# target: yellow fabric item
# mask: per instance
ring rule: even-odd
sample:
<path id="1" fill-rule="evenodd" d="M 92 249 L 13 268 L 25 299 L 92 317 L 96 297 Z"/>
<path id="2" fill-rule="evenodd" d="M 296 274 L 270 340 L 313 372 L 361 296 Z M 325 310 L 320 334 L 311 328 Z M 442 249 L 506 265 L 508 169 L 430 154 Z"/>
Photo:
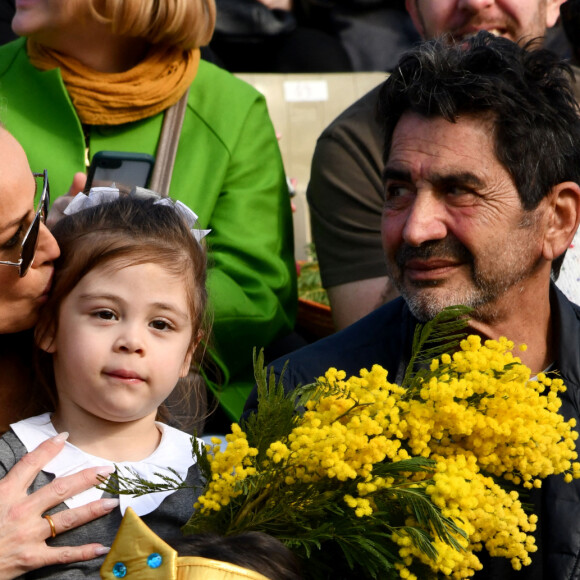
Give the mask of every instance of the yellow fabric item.
<path id="1" fill-rule="evenodd" d="M 179 557 L 176 551 L 159 537 L 140 519 L 132 508 L 128 506 L 111 549 L 101 567 L 100 574 L 102 580 L 117 580 L 122 577 L 131 580 L 269 580 L 266 576 L 230 563 L 197 557 Z M 151 558 L 160 565 L 153 569 L 147 562 Z"/>
<path id="2" fill-rule="evenodd" d="M 90 125 L 118 125 L 151 117 L 175 104 L 185 93 L 197 74 L 200 58 L 200 49 L 194 49 L 187 51 L 153 45 L 143 60 L 134 67 L 126 71 L 118 73 L 100 72 L 86 66 L 74 58 L 43 46 L 28 39 L 27 44 L 27 52 L 32 65 L 41 70 L 60 68 L 61 74 L 69 95 L 82 123 Z"/>

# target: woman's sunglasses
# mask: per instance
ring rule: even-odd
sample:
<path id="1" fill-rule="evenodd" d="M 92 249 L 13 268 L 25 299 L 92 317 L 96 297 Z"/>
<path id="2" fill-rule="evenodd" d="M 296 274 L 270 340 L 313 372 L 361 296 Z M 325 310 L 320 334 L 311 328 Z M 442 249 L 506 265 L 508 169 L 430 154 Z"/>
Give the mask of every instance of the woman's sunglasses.
<path id="1" fill-rule="evenodd" d="M 43 177 L 43 188 L 36 212 L 35 216 L 25 235 L 21 245 L 20 258 L 17 262 L 4 261 L 0 261 L 0 265 L 5 265 L 18 267 L 20 277 L 24 277 L 31 265 L 35 256 L 38 240 L 41 220 L 44 224 L 49 209 L 50 199 L 49 185 L 46 168 L 42 173 L 33 173 L 34 177 Z"/>

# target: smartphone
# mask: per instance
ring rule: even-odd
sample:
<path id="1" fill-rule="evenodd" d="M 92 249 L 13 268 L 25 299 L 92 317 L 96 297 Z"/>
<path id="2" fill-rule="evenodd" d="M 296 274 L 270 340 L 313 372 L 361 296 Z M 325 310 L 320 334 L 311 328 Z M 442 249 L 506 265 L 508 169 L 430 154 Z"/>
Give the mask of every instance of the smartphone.
<path id="1" fill-rule="evenodd" d="M 153 156 L 141 153 L 110 151 L 99 151 L 94 154 L 89 168 L 86 185 L 84 190 L 86 194 L 92 187 L 109 186 L 114 184 L 122 191 L 130 191 L 134 186 L 147 187 L 149 182 L 155 161 Z"/>

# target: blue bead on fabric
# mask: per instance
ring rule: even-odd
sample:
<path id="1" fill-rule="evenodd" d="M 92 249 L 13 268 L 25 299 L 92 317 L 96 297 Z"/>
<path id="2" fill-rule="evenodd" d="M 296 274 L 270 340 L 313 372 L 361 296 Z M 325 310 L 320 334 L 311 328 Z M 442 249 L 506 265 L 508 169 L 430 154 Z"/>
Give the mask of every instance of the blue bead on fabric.
<path id="1" fill-rule="evenodd" d="M 118 578 L 122 578 L 126 576 L 127 572 L 127 568 L 125 564 L 121 562 L 117 562 L 113 567 L 113 572 L 114 576 Z"/>
<path id="2" fill-rule="evenodd" d="M 151 568 L 155 569 L 160 567 L 162 564 L 163 559 L 161 555 L 158 553 L 152 553 L 148 556 L 147 561 L 147 565 Z"/>

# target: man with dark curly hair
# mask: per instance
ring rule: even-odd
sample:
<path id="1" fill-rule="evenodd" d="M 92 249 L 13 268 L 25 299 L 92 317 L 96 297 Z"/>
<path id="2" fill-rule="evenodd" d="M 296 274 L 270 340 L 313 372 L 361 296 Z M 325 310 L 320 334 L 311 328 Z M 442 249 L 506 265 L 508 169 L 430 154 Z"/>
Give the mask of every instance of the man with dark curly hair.
<path id="1" fill-rule="evenodd" d="M 348 377 L 377 363 L 387 369 L 390 381 L 400 383 L 410 359 L 414 331 L 418 323 L 430 320 L 447 306 L 462 304 L 471 307 L 469 332 L 496 340 L 503 336 L 529 348 L 517 356 L 535 373 L 557 371 L 567 387 L 560 412 L 580 424 L 580 307 L 569 301 L 552 280 L 580 224 L 580 114 L 571 86 L 570 68 L 549 51 L 522 46 L 483 31 L 455 46 L 442 40 L 428 42 L 406 54 L 379 91 L 380 123 L 384 133 L 385 166 L 383 177 L 386 198 L 382 219 L 382 237 L 388 273 L 401 295 L 342 331 L 291 354 L 284 380 L 286 390 L 311 382 L 332 366 L 344 370 Z M 520 572 L 512 570 L 507 560 L 483 556 L 484 568 L 475 578 L 580 579 L 580 481 L 568 484 L 559 476 L 551 476 L 529 498 L 542 526 L 535 535 L 539 550 L 533 557 L 531 566 Z M 285 361 L 280 359 L 271 365 L 279 377 Z M 255 409 L 257 400 L 250 398 L 245 409 Z"/>
<path id="2" fill-rule="evenodd" d="M 335 325 L 338 331 L 397 295 L 396 288 L 387 275 L 382 251 L 380 226 L 384 197 L 382 174 L 383 137 L 376 115 L 379 88 L 375 88 L 344 111 L 326 128 L 318 139 L 312 162 L 311 176 L 307 191 L 313 239 L 315 243 L 324 287 L 328 290 Z M 556 23 L 563 0 L 406 0 L 407 9 L 421 37 L 428 40 L 445 34 L 452 41 L 461 41 L 479 30 L 487 30 L 514 41 L 524 41 L 545 36 Z M 580 271 L 570 272 L 571 266 L 565 264 L 559 285 L 569 297 L 577 296 L 580 301 L 580 292 L 573 294 Z M 580 98 L 580 75 L 576 74 L 576 97 Z"/>

